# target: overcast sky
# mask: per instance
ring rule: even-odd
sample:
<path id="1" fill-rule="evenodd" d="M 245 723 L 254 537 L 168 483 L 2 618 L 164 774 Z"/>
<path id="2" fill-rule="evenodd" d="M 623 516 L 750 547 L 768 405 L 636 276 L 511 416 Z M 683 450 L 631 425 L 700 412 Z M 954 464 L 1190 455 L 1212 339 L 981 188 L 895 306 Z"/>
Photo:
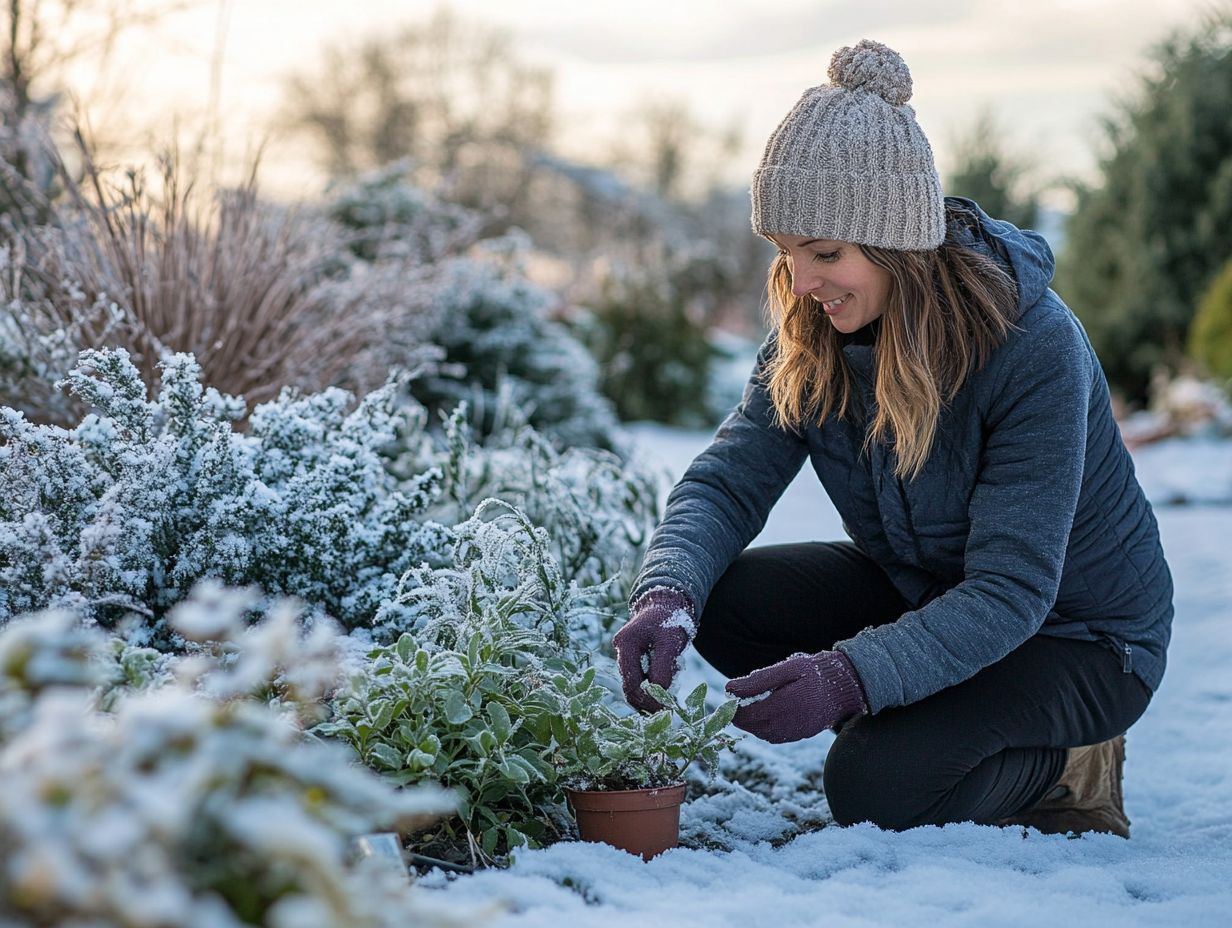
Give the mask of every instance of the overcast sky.
<path id="1" fill-rule="evenodd" d="M 524 57 L 554 71 L 561 146 L 579 156 L 609 143 L 627 112 L 641 100 L 681 100 L 700 119 L 718 128 L 735 123 L 742 131 L 746 146 L 732 170 L 734 182 L 751 173 L 766 137 L 806 87 L 823 82 L 830 53 L 863 37 L 879 39 L 902 53 L 914 75 L 914 105 L 944 172 L 954 134 L 970 124 L 982 106 L 991 106 L 1018 150 L 1031 153 L 1046 173 L 1089 174 L 1100 135 L 1097 121 L 1115 95 L 1131 89 L 1147 49 L 1177 25 L 1198 23 L 1206 0 L 657 0 L 454 0 L 448 5 L 467 20 L 510 29 Z M 220 59 L 217 100 L 228 157 L 237 162 L 268 129 L 288 72 L 310 70 L 326 44 L 423 20 L 441 5 L 433 0 L 201 0 L 196 7 L 121 47 L 109 84 L 126 88 L 121 106 L 111 102 L 93 116 L 101 126 L 149 127 L 155 136 L 168 131 L 175 118 L 190 125 L 209 111 L 212 61 Z M 300 145 L 275 141 L 266 155 L 265 187 L 304 192 L 306 159 Z"/>

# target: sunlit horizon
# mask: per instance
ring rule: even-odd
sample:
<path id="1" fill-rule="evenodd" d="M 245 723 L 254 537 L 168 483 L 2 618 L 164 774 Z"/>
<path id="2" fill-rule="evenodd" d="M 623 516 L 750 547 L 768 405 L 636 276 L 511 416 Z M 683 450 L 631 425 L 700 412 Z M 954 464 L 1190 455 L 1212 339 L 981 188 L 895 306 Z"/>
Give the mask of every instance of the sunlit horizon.
<path id="1" fill-rule="evenodd" d="M 223 179 L 235 180 L 264 143 L 262 187 L 276 197 L 310 197 L 326 183 L 304 138 L 290 137 L 277 123 L 288 75 L 310 73 L 328 45 L 422 22 L 443 6 L 468 23 L 510 30 L 518 56 L 552 70 L 558 125 L 551 147 L 578 161 L 599 163 L 634 108 L 648 100 L 678 101 L 701 123 L 717 131 L 735 127 L 742 143 L 723 176 L 735 187 L 744 184 L 770 131 L 806 87 L 823 82 L 829 57 L 835 49 L 864 37 L 877 38 L 901 52 L 913 71 L 915 107 L 944 175 L 956 140 L 988 108 L 1004 130 L 1007 147 L 1034 162 L 1038 181 L 1092 177 L 1102 140 L 1099 118 L 1112 112 L 1115 98 L 1132 91 L 1147 63 L 1146 52 L 1178 26 L 1193 26 L 1210 4 L 1197 0 L 1157 3 L 1105 0 L 1047 0 L 1029 5 L 999 0 L 959 2 L 877 0 L 859 5 L 791 0 L 727 2 L 720 13 L 696 0 L 581 4 L 547 0 L 497 6 L 480 0 L 373 0 L 342 13 L 334 3 L 281 0 L 209 0 L 122 39 L 111 60 L 109 75 L 77 69 L 72 88 L 83 99 L 90 121 L 124 159 L 138 160 L 171 140 L 177 126 L 182 138 L 208 136 Z"/>

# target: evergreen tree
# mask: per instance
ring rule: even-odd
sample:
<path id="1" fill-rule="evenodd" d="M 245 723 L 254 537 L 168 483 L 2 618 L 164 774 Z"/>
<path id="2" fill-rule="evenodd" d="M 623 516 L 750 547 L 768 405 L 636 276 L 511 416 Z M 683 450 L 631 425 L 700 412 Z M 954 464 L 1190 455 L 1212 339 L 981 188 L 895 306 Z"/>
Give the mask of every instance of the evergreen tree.
<path id="1" fill-rule="evenodd" d="M 1058 290 L 1080 316 L 1101 357 L 1110 382 L 1132 401 L 1144 400 L 1153 366 L 1179 366 L 1199 299 L 1232 251 L 1232 36 L 1232 4 L 1212 11 L 1198 29 L 1176 32 L 1151 55 L 1156 66 L 1114 116 L 1105 121 L 1109 153 L 1101 160 L 1101 184 L 1079 187 L 1077 208 L 1068 225 L 1068 243 L 1058 271 Z"/>
<path id="2" fill-rule="evenodd" d="M 1011 155 L 1003 145 L 1003 133 L 990 112 L 984 110 L 968 133 L 957 141 L 955 167 L 945 180 L 946 194 L 967 197 L 974 200 L 991 216 L 1008 221 L 1022 228 L 1034 228 L 1038 220 L 1038 199 L 1035 191 L 1023 191 L 1023 180 L 1030 168 L 1028 163 Z"/>
<path id="3" fill-rule="evenodd" d="M 1189 348 L 1191 356 L 1206 368 L 1210 374 L 1225 380 L 1232 380 L 1232 258 L 1216 276 L 1201 300 L 1189 334 Z"/>

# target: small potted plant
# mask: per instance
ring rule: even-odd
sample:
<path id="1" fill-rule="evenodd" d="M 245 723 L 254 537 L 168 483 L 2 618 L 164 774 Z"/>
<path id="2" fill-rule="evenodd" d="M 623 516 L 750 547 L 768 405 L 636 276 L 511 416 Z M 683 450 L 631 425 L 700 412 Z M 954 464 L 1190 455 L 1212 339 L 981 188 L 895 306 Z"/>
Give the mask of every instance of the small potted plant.
<path id="1" fill-rule="evenodd" d="M 645 682 L 644 689 L 666 708 L 652 715 L 619 714 L 611 703 L 610 692 L 594 683 L 592 669 L 577 679 L 556 678 L 556 688 L 562 699 L 553 760 L 583 841 L 601 841 L 648 859 L 678 844 L 680 806 L 685 796 L 684 771 L 697 760 L 713 769 L 719 752 L 735 743 L 736 738 L 724 731 L 736 712 L 737 702 L 730 699 L 708 714 L 705 707 L 706 685 L 701 683 L 681 702 L 662 688 Z"/>

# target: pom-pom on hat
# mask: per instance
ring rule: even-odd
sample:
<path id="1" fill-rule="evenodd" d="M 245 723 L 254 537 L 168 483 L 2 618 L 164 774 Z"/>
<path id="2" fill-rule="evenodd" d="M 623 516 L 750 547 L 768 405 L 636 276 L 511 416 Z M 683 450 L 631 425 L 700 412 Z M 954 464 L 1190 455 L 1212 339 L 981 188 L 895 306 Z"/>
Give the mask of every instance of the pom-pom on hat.
<path id="1" fill-rule="evenodd" d="M 757 234 L 795 234 L 901 250 L 932 250 L 942 243 L 945 233 L 943 193 L 929 144 L 909 104 L 913 80 L 901 55 L 881 43 L 866 39 L 834 52 L 827 72 L 830 83 L 808 89 L 770 137 L 751 186 L 752 224 Z"/>

